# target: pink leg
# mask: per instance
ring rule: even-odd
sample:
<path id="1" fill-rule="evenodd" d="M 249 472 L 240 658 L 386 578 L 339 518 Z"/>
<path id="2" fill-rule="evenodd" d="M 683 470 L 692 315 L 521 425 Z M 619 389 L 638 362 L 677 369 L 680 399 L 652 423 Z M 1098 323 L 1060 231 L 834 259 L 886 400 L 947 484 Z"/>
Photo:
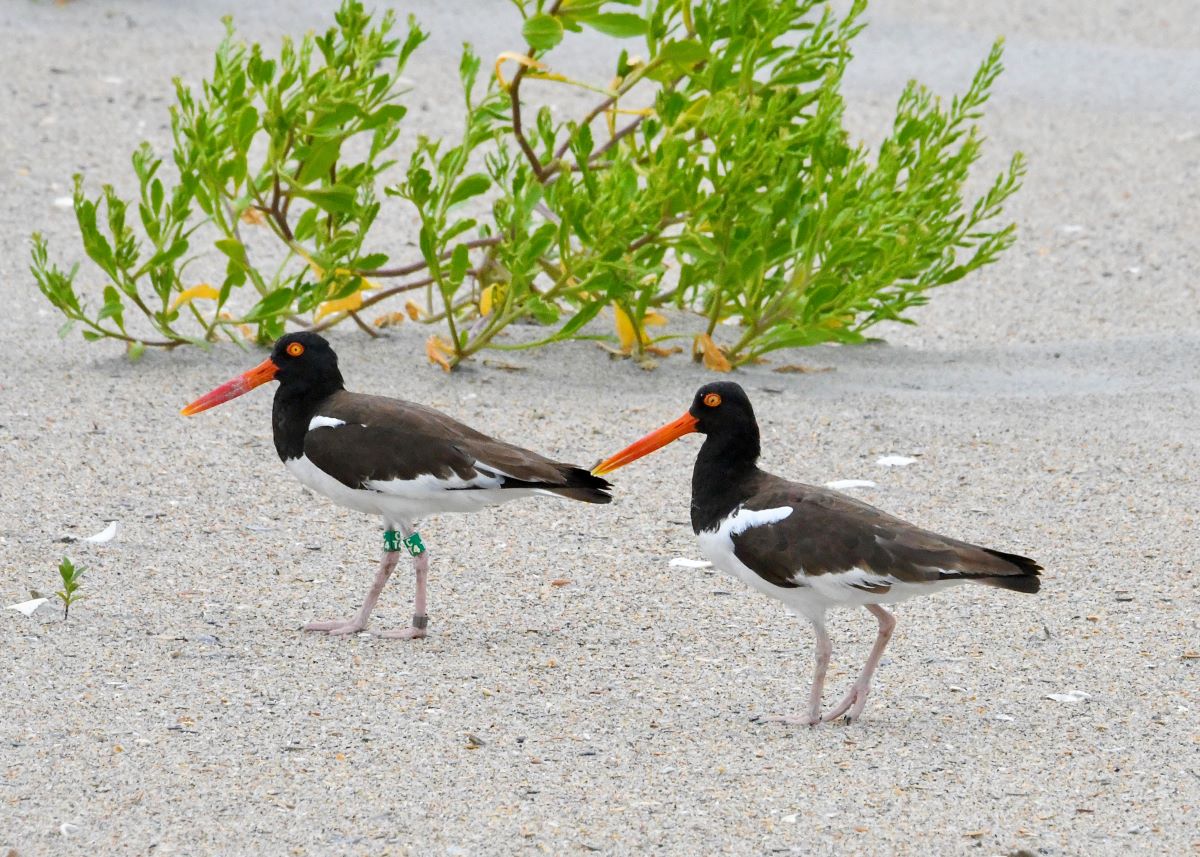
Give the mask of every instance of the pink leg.
<path id="1" fill-rule="evenodd" d="M 878 633 L 864 668 L 844 698 L 829 712 L 822 718 L 822 722 L 829 722 L 845 714 L 848 723 L 858 720 L 865 706 L 870 689 L 873 674 L 892 635 L 897 622 L 893 614 L 880 605 L 866 605 L 866 609 L 877 618 L 879 625 Z"/>
<path id="2" fill-rule="evenodd" d="M 823 688 L 831 655 L 831 642 L 823 622 L 814 622 L 815 639 L 815 655 L 816 663 L 813 681 L 810 689 L 808 709 L 804 715 L 781 716 L 762 718 L 766 722 L 779 722 L 792 725 L 814 726 L 822 722 L 821 713 L 821 703 Z"/>
<path id="3" fill-rule="evenodd" d="M 385 551 L 375 578 L 364 602 L 354 617 L 348 620 L 329 620 L 310 623 L 304 626 L 305 631 L 321 631 L 333 635 L 343 635 L 356 633 L 365 629 L 370 615 L 398 560 L 398 551 Z"/>
<path id="4" fill-rule="evenodd" d="M 428 618 L 426 611 L 426 589 L 429 561 L 428 550 L 414 558 L 414 566 L 416 582 L 413 623 L 410 627 L 404 629 L 380 632 L 378 636 L 387 638 L 404 639 L 418 639 L 426 637 Z"/>

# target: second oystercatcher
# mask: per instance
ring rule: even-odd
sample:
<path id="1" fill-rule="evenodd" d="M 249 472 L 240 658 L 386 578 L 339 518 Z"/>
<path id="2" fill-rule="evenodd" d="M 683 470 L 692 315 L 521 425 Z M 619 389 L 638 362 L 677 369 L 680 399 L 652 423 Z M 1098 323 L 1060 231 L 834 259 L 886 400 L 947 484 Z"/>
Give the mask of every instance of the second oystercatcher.
<path id="1" fill-rule="evenodd" d="M 521 497 L 546 494 L 592 503 L 610 503 L 609 483 L 581 468 L 559 462 L 483 434 L 434 409 L 406 401 L 345 391 L 336 355 L 324 337 L 304 331 L 280 337 L 266 361 L 184 407 L 182 414 L 190 416 L 239 396 L 271 380 L 279 381 L 273 405 L 274 444 L 287 469 L 304 485 L 344 507 L 381 516 L 385 525 L 384 549 L 376 577 L 359 611 L 351 619 L 311 622 L 304 629 L 338 635 L 363 631 L 403 547 L 413 556 L 416 580 L 415 607 L 411 627 L 381 633 L 381 637 L 418 638 L 427 635 L 426 589 L 429 555 L 414 526 L 419 518 L 443 512 L 471 512 Z"/>
<path id="2" fill-rule="evenodd" d="M 1025 593 L 1039 591 L 1041 566 L 1030 558 L 974 545 L 924 530 L 859 501 L 827 489 L 788 481 L 759 469 L 760 433 L 751 404 L 742 387 L 727 381 L 701 386 L 687 413 L 598 464 L 592 473 L 605 475 L 693 431 L 707 435 L 694 465 L 691 498 L 691 521 L 703 554 L 719 569 L 779 601 L 812 623 L 816 637 L 816 667 L 806 712 L 798 716 L 771 719 L 813 726 L 845 715 L 848 722 L 861 717 L 874 674 L 897 621 L 883 605 L 969 582 Z M 880 629 L 865 666 L 843 699 L 822 717 L 822 692 L 832 647 L 823 621 L 828 608 L 861 605 L 876 617 Z"/>

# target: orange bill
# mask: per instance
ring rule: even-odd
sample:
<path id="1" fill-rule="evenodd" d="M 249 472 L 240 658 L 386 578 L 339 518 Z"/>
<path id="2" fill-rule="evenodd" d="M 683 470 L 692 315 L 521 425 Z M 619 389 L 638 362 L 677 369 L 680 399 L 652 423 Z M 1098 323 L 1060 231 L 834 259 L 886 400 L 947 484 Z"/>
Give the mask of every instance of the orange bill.
<path id="1" fill-rule="evenodd" d="M 264 362 L 195 400 L 181 410 L 182 415 L 190 416 L 203 411 L 240 396 L 261 385 L 274 379 L 278 370 L 277 365 L 269 358 Z"/>
<path id="2" fill-rule="evenodd" d="M 645 436 L 614 455 L 601 462 L 592 469 L 592 473 L 598 476 L 606 474 L 650 453 L 687 434 L 696 431 L 697 418 L 686 412 L 683 416 Z"/>

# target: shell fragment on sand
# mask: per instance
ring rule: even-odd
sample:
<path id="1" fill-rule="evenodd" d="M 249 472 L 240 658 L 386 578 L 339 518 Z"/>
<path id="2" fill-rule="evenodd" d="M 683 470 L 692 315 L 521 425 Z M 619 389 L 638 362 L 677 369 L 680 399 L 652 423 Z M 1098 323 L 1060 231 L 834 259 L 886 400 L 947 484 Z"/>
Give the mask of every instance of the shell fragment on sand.
<path id="1" fill-rule="evenodd" d="M 670 560 L 669 565 L 675 567 L 698 569 L 708 568 L 712 567 L 712 563 L 704 560 L 695 560 L 679 557 Z"/>
<path id="2" fill-rule="evenodd" d="M 119 522 L 114 520 L 110 522 L 106 528 L 101 531 L 83 539 L 83 541 L 95 544 L 107 543 L 115 538 L 119 531 Z"/>
<path id="3" fill-rule="evenodd" d="M 46 603 L 49 599 L 44 597 L 40 597 L 25 602 L 8 605 L 6 609 L 15 610 L 27 616 L 31 616 L 42 604 Z"/>

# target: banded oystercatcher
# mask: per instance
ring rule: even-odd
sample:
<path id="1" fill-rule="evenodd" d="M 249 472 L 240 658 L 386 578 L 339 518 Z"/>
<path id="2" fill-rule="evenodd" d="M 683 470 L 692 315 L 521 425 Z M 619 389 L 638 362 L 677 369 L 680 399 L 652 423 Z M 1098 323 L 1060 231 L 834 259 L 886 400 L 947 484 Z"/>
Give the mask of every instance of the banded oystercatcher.
<path id="1" fill-rule="evenodd" d="M 383 632 L 381 636 L 410 639 L 424 637 L 428 623 L 425 594 L 430 557 L 415 527 L 418 518 L 443 512 L 471 512 L 521 497 L 545 494 L 593 503 L 610 503 L 609 483 L 581 468 L 547 459 L 537 453 L 491 438 L 435 410 L 416 403 L 346 391 L 335 353 L 325 339 L 315 333 L 299 332 L 280 337 L 266 361 L 187 405 L 181 412 L 189 416 L 233 399 L 271 380 L 279 381 L 273 404 L 274 445 L 286 468 L 305 486 L 347 508 L 382 516 L 385 528 L 383 553 L 376 576 L 359 611 L 350 619 L 312 622 L 304 629 L 338 635 L 363 631 L 403 547 L 413 556 L 416 582 L 414 617 L 410 628 Z"/>
<path id="2" fill-rule="evenodd" d="M 981 547 L 924 530 L 859 501 L 830 490 L 785 480 L 759 469 L 760 433 L 749 398 L 737 383 L 719 382 L 700 387 L 687 413 L 598 464 L 592 473 L 605 475 L 691 432 L 706 434 L 693 469 L 690 519 L 703 554 L 719 569 L 779 601 L 812 623 L 816 638 L 816 668 L 806 711 L 802 715 L 769 719 L 812 726 L 846 716 L 847 722 L 858 719 L 864 709 L 874 673 L 897 622 L 884 605 L 970 581 L 1029 594 L 1039 590 L 1041 566 L 1030 558 Z M 822 717 L 822 692 L 832 648 L 824 620 L 827 608 L 862 605 L 878 619 L 879 631 L 864 668 L 843 699 Z"/>

